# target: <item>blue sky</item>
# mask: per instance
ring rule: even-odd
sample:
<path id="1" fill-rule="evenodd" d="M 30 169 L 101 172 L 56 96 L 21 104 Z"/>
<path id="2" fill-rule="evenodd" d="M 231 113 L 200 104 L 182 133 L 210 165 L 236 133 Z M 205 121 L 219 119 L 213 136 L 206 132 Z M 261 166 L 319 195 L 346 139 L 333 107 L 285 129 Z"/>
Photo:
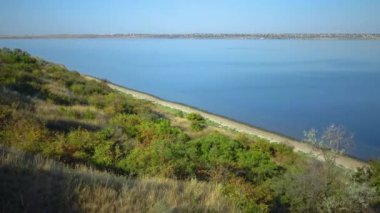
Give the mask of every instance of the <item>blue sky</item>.
<path id="1" fill-rule="evenodd" d="M 363 32 L 368 33 L 380 33 L 380 0 L 227 0 L 115 0 L 0 0 L 0 34 L 49 34 L 72 33 L 201 33 L 314 33 L 322 32 L 343 33 Z"/>

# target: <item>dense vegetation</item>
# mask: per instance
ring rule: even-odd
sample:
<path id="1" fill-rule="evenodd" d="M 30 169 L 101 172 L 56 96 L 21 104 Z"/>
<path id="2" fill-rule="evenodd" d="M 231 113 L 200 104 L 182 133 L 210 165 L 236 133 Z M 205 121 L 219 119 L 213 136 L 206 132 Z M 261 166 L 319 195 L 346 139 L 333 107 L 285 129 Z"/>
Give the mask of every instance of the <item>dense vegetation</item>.
<path id="1" fill-rule="evenodd" d="M 80 172 L 79 180 L 85 179 L 85 184 L 80 181 L 71 181 L 69 189 L 75 189 L 75 195 L 64 190 L 54 198 L 67 201 L 78 210 L 87 210 L 91 204 L 92 210 L 110 208 L 117 210 L 128 209 L 121 204 L 126 197 L 118 191 L 120 187 L 104 185 L 103 177 L 85 178 L 89 175 L 109 175 L 118 184 L 130 186 L 130 181 L 142 188 L 146 184 L 169 191 L 162 194 L 162 199 L 156 197 L 147 204 L 151 207 L 175 211 L 221 211 L 265 212 L 272 211 L 318 212 L 331 211 L 340 212 L 355 211 L 360 212 L 375 211 L 379 204 L 380 184 L 380 164 L 374 161 L 371 168 L 364 168 L 354 173 L 330 166 L 293 152 L 292 148 L 279 144 L 274 144 L 258 138 L 208 127 L 205 119 L 196 114 L 190 114 L 184 117 L 146 101 L 138 100 L 110 89 L 105 82 L 99 82 L 87 79 L 76 72 L 70 72 L 64 67 L 35 58 L 20 50 L 0 49 L 0 139 L 5 151 L 10 147 L 32 154 L 36 154 L 44 161 L 59 161 L 73 168 L 57 172 L 56 169 L 36 169 L 37 165 L 27 166 L 7 160 L 15 152 L 3 151 L 0 170 L 1 179 L 15 183 L 2 186 L 0 193 L 0 204 L 3 212 L 30 210 L 32 207 L 25 204 L 32 193 L 38 193 L 27 187 L 40 187 L 41 183 L 33 180 L 41 177 L 49 181 L 66 178 L 75 179 Z M 49 193 L 33 198 L 33 208 L 42 209 L 50 202 Z M 134 204 L 124 201 L 135 210 L 146 205 L 137 205 L 135 202 L 151 192 L 148 185 L 146 191 L 131 193 Z M 103 196 L 108 193 L 115 194 L 113 198 L 104 202 L 92 203 L 92 197 Z M 78 165 L 104 171 L 88 174 L 82 171 L 75 172 Z M 52 200 L 51 212 L 62 208 L 57 200 Z M 20 180 L 13 176 L 18 176 L 30 184 L 14 187 Z M 204 188 L 198 192 L 185 189 L 198 186 Z M 168 200 L 168 194 L 179 196 L 178 200 Z M 181 184 L 184 186 L 166 187 L 169 183 Z M 179 187 L 183 187 L 183 195 L 179 195 Z M 149 182 L 153 179 L 163 181 Z M 146 211 L 151 208 L 146 208 L 139 211 Z M 56 187 L 54 184 L 45 187 Z M 213 200 L 207 201 L 206 196 Z"/>

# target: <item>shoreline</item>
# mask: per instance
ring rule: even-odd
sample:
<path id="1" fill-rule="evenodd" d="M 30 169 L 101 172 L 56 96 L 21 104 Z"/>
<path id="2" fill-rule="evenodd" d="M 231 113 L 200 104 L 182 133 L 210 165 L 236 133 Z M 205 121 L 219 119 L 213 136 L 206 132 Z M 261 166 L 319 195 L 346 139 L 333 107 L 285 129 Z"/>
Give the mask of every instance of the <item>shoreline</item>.
<path id="1" fill-rule="evenodd" d="M 118 33 L 114 34 L 42 34 L 8 35 L 0 35 L 0 39 L 74 39 L 72 38 L 83 39 L 111 38 L 120 39 L 231 39 L 254 40 L 380 40 L 380 33 L 183 33 L 173 33 L 175 34 L 168 33 L 160 34 L 138 33 Z"/>
<path id="2" fill-rule="evenodd" d="M 243 133 L 256 136 L 267 140 L 272 143 L 280 143 L 292 146 L 295 152 L 301 152 L 306 154 L 310 154 L 314 157 L 318 159 L 323 161 L 323 157 L 321 156 L 321 152 L 311 145 L 286 136 L 257 127 L 237 121 L 199 109 L 179 103 L 168 101 L 147 93 L 142 92 L 106 81 L 106 84 L 111 88 L 122 93 L 131 95 L 135 98 L 149 101 L 155 104 L 174 109 L 187 113 L 198 113 L 203 117 L 223 127 Z M 354 170 L 359 167 L 366 167 L 369 165 L 367 163 L 358 159 L 345 155 L 339 155 L 336 160 L 336 164 L 347 169 Z M 92 76 L 81 74 L 84 77 L 89 80 L 102 81 L 101 79 Z"/>

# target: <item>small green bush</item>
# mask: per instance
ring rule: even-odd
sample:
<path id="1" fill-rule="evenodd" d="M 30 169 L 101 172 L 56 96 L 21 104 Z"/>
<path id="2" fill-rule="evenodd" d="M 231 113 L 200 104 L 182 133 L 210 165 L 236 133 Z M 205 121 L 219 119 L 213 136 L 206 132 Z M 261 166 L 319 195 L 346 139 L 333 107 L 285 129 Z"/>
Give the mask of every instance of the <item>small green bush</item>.
<path id="1" fill-rule="evenodd" d="M 190 122 L 191 120 L 191 126 L 192 130 L 196 131 L 200 131 L 204 129 L 206 126 L 206 121 L 200 114 L 196 113 L 189 113 L 187 116 L 187 118 Z"/>

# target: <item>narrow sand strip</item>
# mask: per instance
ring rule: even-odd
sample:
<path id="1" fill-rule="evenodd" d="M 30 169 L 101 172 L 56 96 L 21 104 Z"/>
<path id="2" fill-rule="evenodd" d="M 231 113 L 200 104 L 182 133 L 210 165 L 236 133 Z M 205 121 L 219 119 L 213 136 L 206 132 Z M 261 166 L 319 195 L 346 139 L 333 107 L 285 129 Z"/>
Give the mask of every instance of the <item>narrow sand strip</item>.
<path id="1" fill-rule="evenodd" d="M 294 151 L 297 151 L 310 154 L 323 161 L 323 158 L 320 151 L 312 147 L 311 145 L 294 140 L 281 135 L 264 130 L 228 119 L 221 116 L 216 115 L 178 103 L 169 102 L 145 93 L 141 92 L 111 83 L 107 82 L 108 86 L 120 92 L 125 93 L 131 95 L 136 98 L 150 101 L 155 104 L 182 111 L 186 113 L 197 113 L 205 118 L 218 124 L 221 126 L 238 131 L 239 132 L 257 136 L 261 138 L 269 140 L 271 142 L 279 143 L 283 143 L 288 145 L 294 147 Z M 359 167 L 368 166 L 365 162 L 346 156 L 341 155 L 336 160 L 337 164 L 348 169 L 354 170 Z M 92 80 L 101 81 L 94 77 L 83 75 L 86 78 Z"/>

